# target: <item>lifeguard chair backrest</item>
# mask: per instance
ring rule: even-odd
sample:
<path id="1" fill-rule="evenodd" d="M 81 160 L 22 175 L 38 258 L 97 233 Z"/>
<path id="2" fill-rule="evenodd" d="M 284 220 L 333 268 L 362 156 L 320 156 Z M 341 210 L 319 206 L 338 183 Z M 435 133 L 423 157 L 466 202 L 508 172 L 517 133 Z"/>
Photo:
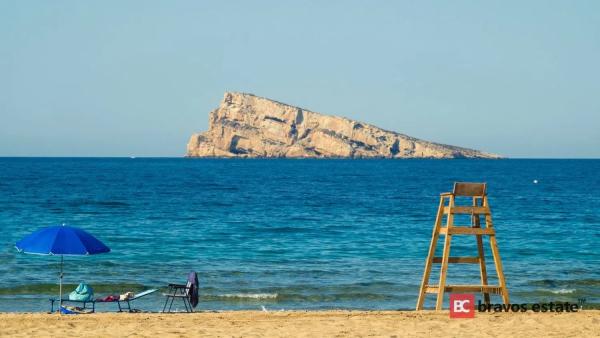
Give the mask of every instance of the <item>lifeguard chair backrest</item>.
<path id="1" fill-rule="evenodd" d="M 456 196 L 484 196 L 486 193 L 486 183 L 480 183 L 458 182 L 454 182 L 453 194 Z"/>

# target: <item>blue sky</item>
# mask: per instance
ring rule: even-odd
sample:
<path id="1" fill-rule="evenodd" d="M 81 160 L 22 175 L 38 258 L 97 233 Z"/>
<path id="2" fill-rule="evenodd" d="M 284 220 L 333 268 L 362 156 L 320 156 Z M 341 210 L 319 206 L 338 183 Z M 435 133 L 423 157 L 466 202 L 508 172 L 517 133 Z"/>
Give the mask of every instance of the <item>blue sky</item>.
<path id="1" fill-rule="evenodd" d="M 190 134 L 207 129 L 208 112 L 218 105 L 225 91 L 249 92 L 323 113 L 345 116 L 427 140 L 485 150 L 513 157 L 600 157 L 600 1 L 323 1 L 307 2 L 275 1 L 0 1 L 0 156 L 182 156 Z"/>

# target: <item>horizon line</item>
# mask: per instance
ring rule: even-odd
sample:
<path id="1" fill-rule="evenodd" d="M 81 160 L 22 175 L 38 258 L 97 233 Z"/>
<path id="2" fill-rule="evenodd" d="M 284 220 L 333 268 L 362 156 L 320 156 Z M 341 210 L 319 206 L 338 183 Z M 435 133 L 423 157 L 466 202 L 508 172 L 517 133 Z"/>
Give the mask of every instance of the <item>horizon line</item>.
<path id="1" fill-rule="evenodd" d="M 600 160 L 600 157 L 505 157 L 497 159 L 465 158 L 342 158 L 337 158 L 333 157 L 329 158 L 297 158 L 275 157 L 260 157 L 254 158 L 232 157 L 188 157 L 184 155 L 180 156 L 94 156 L 79 156 L 81 155 L 74 156 L 70 155 L 60 156 L 45 156 L 41 155 L 31 156 L 26 155 L 6 156 L 0 155 L 0 159 L 34 159 L 38 158 L 57 159 L 213 159 L 234 160 L 238 159 L 245 160 L 270 160 L 274 159 L 293 160 L 302 160 L 306 159 L 311 160 L 366 160 L 484 160 L 488 161 L 507 160 Z"/>

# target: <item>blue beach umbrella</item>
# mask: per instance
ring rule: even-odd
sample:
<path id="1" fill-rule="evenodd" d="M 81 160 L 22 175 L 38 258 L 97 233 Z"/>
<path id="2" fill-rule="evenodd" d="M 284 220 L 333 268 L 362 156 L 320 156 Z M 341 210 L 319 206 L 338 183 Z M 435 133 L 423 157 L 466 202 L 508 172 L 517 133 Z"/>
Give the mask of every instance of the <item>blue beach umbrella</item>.
<path id="1" fill-rule="evenodd" d="M 110 250 L 106 245 L 84 230 L 64 225 L 60 226 L 55 226 L 43 228 L 34 232 L 16 243 L 15 247 L 20 252 L 43 255 L 61 255 L 61 260 L 59 282 L 59 299 L 62 299 L 63 260 L 65 255 L 91 255 L 109 252 Z"/>

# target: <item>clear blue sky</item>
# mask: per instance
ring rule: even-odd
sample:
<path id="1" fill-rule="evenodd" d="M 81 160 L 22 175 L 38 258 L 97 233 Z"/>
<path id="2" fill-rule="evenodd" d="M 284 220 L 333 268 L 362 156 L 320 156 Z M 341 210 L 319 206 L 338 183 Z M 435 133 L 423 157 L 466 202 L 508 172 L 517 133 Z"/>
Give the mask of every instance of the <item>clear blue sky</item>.
<path id="1" fill-rule="evenodd" d="M 427 140 L 479 149 L 514 157 L 600 157 L 600 1 L 339 1 L 294 2 L 284 1 L 0 1 L 0 156 L 182 156 L 190 134 L 207 129 L 208 112 L 217 106 L 225 91 L 249 92 L 324 113 L 349 117 Z"/>

